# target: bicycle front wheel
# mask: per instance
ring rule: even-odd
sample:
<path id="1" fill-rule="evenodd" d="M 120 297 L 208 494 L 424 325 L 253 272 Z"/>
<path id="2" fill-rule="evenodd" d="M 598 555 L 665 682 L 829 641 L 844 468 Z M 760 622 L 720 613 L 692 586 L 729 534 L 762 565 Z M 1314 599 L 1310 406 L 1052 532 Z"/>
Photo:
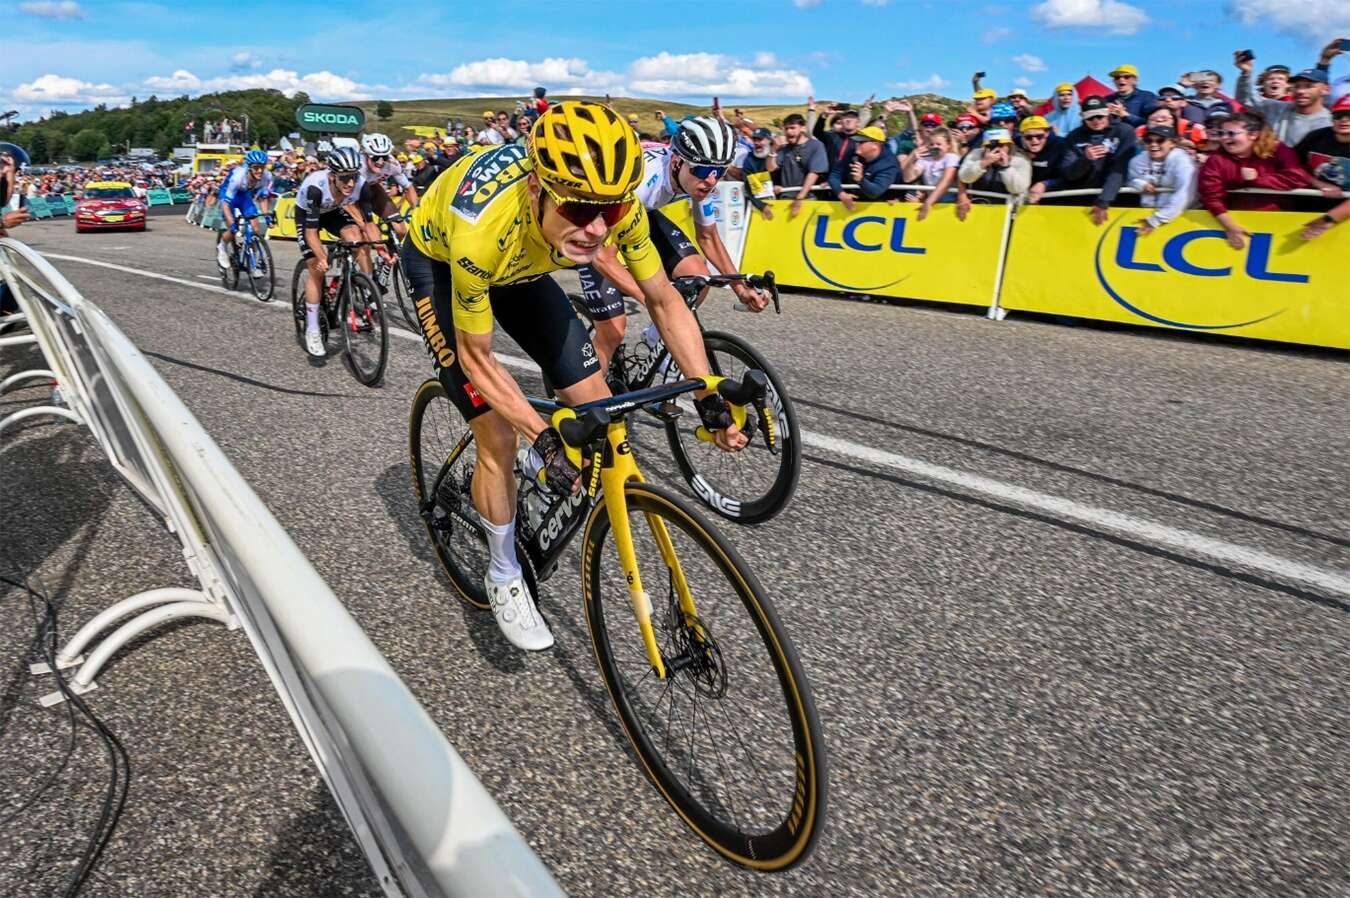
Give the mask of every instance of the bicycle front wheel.
<path id="1" fill-rule="evenodd" d="M 739 338 L 726 332 L 708 331 L 702 335 L 712 374 L 740 380 L 748 370 L 762 370 L 769 380 L 766 399 L 775 421 L 776 448 L 771 451 L 765 433 L 757 431 L 749 445 L 740 453 L 725 453 L 713 444 L 698 440 L 694 432 L 698 422 L 696 415 L 666 423 L 668 441 L 678 467 L 695 494 L 710 509 L 728 519 L 747 524 L 760 523 L 780 513 L 792 497 L 800 475 L 801 443 L 795 410 L 780 377 L 758 351 Z M 666 379 L 682 377 L 672 364 Z"/>
<path id="2" fill-rule="evenodd" d="M 342 330 L 347 358 L 354 376 L 363 385 L 374 386 L 379 383 L 387 363 L 388 339 L 382 297 L 374 283 L 362 272 L 352 271 L 344 288 L 340 308 L 339 325 Z"/>
<path id="3" fill-rule="evenodd" d="M 583 586 L 588 627 L 603 679 L 626 733 L 651 781 L 686 823 L 709 845 L 736 864 L 764 871 L 784 870 L 800 862 L 810 853 L 823 827 L 826 793 L 826 764 L 821 729 L 806 680 L 792 645 L 756 578 L 727 542 L 679 498 L 650 484 L 629 483 L 624 488 L 635 549 L 667 677 L 659 679 L 650 663 L 632 613 L 627 582 L 616 552 L 605 547 L 611 524 L 602 510 L 589 520 L 583 550 Z M 698 615 L 691 620 L 676 597 L 681 576 L 692 596 Z M 677 564 L 668 564 L 664 533 Z"/>
<path id="4" fill-rule="evenodd" d="M 273 298 L 275 287 L 275 275 L 272 255 L 269 242 L 256 237 L 251 248 L 252 256 L 252 264 L 248 271 L 251 290 L 258 300 L 268 302 Z"/>

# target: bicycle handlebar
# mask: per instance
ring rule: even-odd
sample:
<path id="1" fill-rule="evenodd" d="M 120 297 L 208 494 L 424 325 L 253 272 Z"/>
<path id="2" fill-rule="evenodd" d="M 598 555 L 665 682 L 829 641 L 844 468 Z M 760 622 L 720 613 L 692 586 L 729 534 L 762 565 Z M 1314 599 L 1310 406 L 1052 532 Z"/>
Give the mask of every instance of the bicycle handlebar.
<path id="1" fill-rule="evenodd" d="M 774 272 L 767 271 L 762 275 L 732 274 L 723 274 L 707 276 L 686 276 L 672 279 L 672 283 L 681 294 L 691 302 L 704 287 L 711 286 L 725 287 L 737 282 L 744 282 L 749 288 L 767 290 L 770 294 L 776 314 L 781 314 L 780 300 Z M 741 310 L 745 308 L 743 304 L 738 303 L 737 308 Z"/>

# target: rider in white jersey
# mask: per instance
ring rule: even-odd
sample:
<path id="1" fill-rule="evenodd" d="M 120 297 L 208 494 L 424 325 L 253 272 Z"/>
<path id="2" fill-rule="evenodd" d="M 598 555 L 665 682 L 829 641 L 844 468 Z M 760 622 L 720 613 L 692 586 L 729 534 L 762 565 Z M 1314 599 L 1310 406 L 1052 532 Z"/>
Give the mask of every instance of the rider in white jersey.
<path id="1" fill-rule="evenodd" d="M 313 172 L 303 180 L 297 192 L 295 212 L 297 239 L 309 272 L 304 287 L 306 307 L 305 349 L 313 356 L 322 357 L 325 353 L 318 323 L 321 278 L 328 268 L 328 255 L 322 244 L 320 231 L 324 230 L 348 242 L 361 241 L 365 220 L 359 207 L 359 171 L 363 164 L 358 151 L 349 147 L 339 147 L 328 153 L 327 168 Z"/>
<path id="2" fill-rule="evenodd" d="M 710 275 L 705 255 L 722 274 L 736 273 L 736 268 L 716 228 L 710 195 L 735 158 L 738 148 L 733 128 L 717 117 L 696 117 L 683 120 L 668 147 L 650 147 L 644 150 L 644 176 L 635 193 L 649 212 L 651 234 L 669 278 Z M 642 301 L 642 291 L 618 258 L 615 247 L 605 247 L 591 265 L 578 268 L 583 294 L 595 325 L 594 345 L 604 367 L 617 346 L 623 341 L 626 323 L 623 295 Z M 697 246 L 690 242 L 685 233 L 658 210 L 680 196 L 687 196 L 692 204 Z M 764 309 L 769 297 L 739 282 L 731 286 L 739 301 L 755 312 Z"/>
<path id="3" fill-rule="evenodd" d="M 410 211 L 419 203 L 419 196 L 399 161 L 395 158 L 393 142 L 385 135 L 378 132 L 364 135 L 361 142 L 365 154 L 355 195 L 360 198 L 362 212 L 366 218 L 365 240 L 380 241 L 379 226 L 371 220 L 373 214 L 387 220 L 399 212 L 385 187 L 387 181 L 392 180 L 402 193 Z M 391 225 L 396 235 L 401 239 L 408 233 L 406 224 L 394 220 Z"/>

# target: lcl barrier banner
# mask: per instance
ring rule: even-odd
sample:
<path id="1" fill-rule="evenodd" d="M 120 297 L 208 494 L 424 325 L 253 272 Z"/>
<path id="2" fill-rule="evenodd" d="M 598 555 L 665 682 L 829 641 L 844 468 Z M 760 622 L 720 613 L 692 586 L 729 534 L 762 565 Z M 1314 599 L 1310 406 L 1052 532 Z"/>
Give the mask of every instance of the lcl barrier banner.
<path id="1" fill-rule="evenodd" d="M 936 204 L 923 222 L 917 220 L 918 203 L 858 203 L 852 213 L 836 202 L 806 201 L 798 217 L 789 217 L 790 201 L 769 202 L 773 217 L 770 221 L 756 211 L 749 228 L 741 270 L 752 272 L 773 270 L 780 284 L 826 291 L 840 291 L 988 306 L 992 301 L 1007 206 L 1001 205 L 974 205 L 964 222 L 957 220 L 954 204 Z"/>
<path id="2" fill-rule="evenodd" d="M 1106 226 L 1094 227 L 1085 208 L 1034 206 L 1021 209 L 1014 225 L 1001 299 L 1004 308 L 1210 333 L 1350 349 L 1350 280 L 1345 277 L 1345 263 L 1350 257 L 1350 228 L 1339 227 L 1308 243 L 1298 233 L 1316 214 L 1275 212 L 1232 213 L 1240 225 L 1252 233 L 1242 251 L 1230 247 L 1211 214 L 1193 210 L 1147 236 L 1140 236 L 1137 225 L 1148 214 L 1143 210 L 1115 210 Z"/>

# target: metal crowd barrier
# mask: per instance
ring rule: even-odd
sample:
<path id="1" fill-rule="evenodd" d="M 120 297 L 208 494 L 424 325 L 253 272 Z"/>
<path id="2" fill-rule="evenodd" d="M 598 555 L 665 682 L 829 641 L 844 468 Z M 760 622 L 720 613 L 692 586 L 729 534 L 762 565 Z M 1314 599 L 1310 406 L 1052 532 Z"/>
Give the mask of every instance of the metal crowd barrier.
<path id="1" fill-rule="evenodd" d="M 60 651 L 58 668 L 79 667 L 69 684 L 75 693 L 94 689 L 97 672 L 114 652 L 157 624 L 183 617 L 203 617 L 244 629 L 386 896 L 560 896 L 561 890 L 428 715 L 278 523 L 174 393 L 130 341 L 102 311 L 86 300 L 38 253 L 11 238 L 0 238 L 0 272 L 14 293 L 47 366 L 7 378 L 0 391 L 34 379 L 53 379 L 58 387 L 52 403 L 22 410 L 0 421 L 0 432 L 26 418 L 52 414 L 87 425 L 113 466 L 178 539 L 199 588 L 155 589 L 117 602 L 87 623 Z M 99 633 L 128 618 L 85 656 Z M 45 665 L 33 665 L 34 674 L 51 674 Z"/>

